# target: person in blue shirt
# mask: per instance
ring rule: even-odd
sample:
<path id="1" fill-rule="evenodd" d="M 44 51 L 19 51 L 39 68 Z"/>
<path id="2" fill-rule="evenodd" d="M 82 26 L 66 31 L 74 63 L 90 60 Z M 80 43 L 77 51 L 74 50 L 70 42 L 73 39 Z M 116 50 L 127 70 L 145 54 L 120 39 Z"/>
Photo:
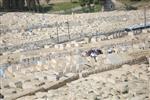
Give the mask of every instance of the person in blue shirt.
<path id="1" fill-rule="evenodd" d="M 4 69 L 0 68 L 0 77 L 4 77 Z"/>

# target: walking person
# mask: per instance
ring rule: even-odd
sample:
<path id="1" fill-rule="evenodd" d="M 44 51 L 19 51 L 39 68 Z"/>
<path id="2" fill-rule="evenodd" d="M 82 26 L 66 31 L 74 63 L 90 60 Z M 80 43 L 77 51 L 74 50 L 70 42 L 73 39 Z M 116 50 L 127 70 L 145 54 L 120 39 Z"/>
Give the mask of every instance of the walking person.
<path id="1" fill-rule="evenodd" d="M 96 58 L 97 56 L 96 52 L 93 50 L 90 55 L 93 59 L 94 57 L 95 62 L 97 62 Z"/>

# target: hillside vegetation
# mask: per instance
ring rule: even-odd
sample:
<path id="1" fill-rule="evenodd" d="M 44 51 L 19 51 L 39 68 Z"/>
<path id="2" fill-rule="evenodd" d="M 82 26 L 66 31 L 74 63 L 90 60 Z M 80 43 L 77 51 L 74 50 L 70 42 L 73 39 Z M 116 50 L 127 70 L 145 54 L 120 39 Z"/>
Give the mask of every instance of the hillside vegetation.
<path id="1" fill-rule="evenodd" d="M 104 6 L 104 3 L 103 5 L 102 0 L 63 0 L 65 1 L 61 0 L 19 0 L 19 3 L 17 0 L 13 0 L 13 2 L 7 2 L 12 0 L 0 0 L 0 11 L 7 11 L 5 12 L 12 11 L 30 11 L 35 12 L 52 13 L 61 13 L 66 14 L 74 12 L 77 13 L 95 12 L 97 12 L 101 11 L 102 6 Z M 122 5 L 118 8 L 116 7 L 117 10 L 133 10 L 142 9 L 146 6 L 150 8 L 150 0 L 115 0 L 119 2 L 117 3 Z M 25 1 L 27 2 L 29 3 L 25 4 Z M 57 2 L 58 1 L 60 2 Z"/>

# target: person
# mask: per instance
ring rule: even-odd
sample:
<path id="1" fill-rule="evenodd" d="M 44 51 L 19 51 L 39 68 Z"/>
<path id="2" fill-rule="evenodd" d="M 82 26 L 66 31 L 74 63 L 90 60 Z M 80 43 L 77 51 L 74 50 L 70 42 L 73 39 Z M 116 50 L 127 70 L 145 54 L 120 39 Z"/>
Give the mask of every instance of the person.
<path id="1" fill-rule="evenodd" d="M 114 46 L 113 48 L 109 48 L 107 52 L 109 54 L 115 53 Z"/>
<path id="2" fill-rule="evenodd" d="M 94 57 L 95 62 L 97 62 L 96 58 L 97 56 L 96 52 L 94 51 L 92 51 L 90 55 L 93 59 Z"/>
<path id="3" fill-rule="evenodd" d="M 94 51 L 95 51 L 97 55 L 103 54 L 102 50 L 98 49 L 94 49 Z"/>
<path id="4" fill-rule="evenodd" d="M 81 55 L 84 57 L 88 56 L 86 57 L 90 56 L 92 59 L 93 57 L 96 63 L 97 61 L 96 57 L 101 54 L 103 54 L 102 50 L 95 48 L 93 49 L 91 49 L 82 53 Z"/>
<path id="5" fill-rule="evenodd" d="M 4 69 L 0 68 L 0 77 L 4 77 Z"/>

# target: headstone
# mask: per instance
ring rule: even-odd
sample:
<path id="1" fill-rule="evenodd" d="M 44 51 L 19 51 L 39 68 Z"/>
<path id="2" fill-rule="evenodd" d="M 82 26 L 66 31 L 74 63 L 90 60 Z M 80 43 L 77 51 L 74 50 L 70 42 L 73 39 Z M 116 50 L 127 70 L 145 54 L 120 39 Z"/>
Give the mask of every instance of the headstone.
<path id="1" fill-rule="evenodd" d="M 113 39 L 114 37 L 115 36 L 112 35 L 108 36 L 108 39 Z"/>
<path id="2" fill-rule="evenodd" d="M 116 84 L 116 87 L 117 91 L 118 91 L 122 93 L 128 93 L 129 90 L 128 83 L 126 82 L 123 83 L 123 82 L 119 84 Z"/>
<path id="3" fill-rule="evenodd" d="M 15 81 L 16 88 L 22 88 L 22 82 L 20 81 L 16 82 Z"/>
<path id="4" fill-rule="evenodd" d="M 31 82 L 26 82 L 22 84 L 22 88 L 25 89 L 31 89 L 35 88 L 35 85 Z"/>
<path id="5" fill-rule="evenodd" d="M 16 88 L 16 86 L 14 82 L 12 81 L 10 82 L 9 83 L 10 88 L 11 87 Z"/>
<path id="6" fill-rule="evenodd" d="M 130 38 L 135 38 L 135 36 L 133 32 L 128 32 L 128 36 L 132 37 Z"/>
<path id="7" fill-rule="evenodd" d="M 49 46 L 48 45 L 44 45 L 44 48 L 49 48 Z"/>
<path id="8" fill-rule="evenodd" d="M 143 33 L 147 33 L 148 32 L 147 29 L 143 29 L 142 31 Z"/>
<path id="9" fill-rule="evenodd" d="M 87 37 L 84 38 L 85 43 L 90 43 L 90 39 Z"/>
<path id="10" fill-rule="evenodd" d="M 108 38 L 104 35 L 101 35 L 100 38 L 102 40 L 106 40 Z"/>
<path id="11" fill-rule="evenodd" d="M 133 44 L 133 48 L 136 49 L 140 49 L 140 46 L 137 44 Z"/>
<path id="12" fill-rule="evenodd" d="M 75 47 L 79 47 L 79 44 L 75 41 L 74 40 L 71 44 L 75 45 L 73 46 Z"/>
<path id="13" fill-rule="evenodd" d="M 37 65 L 40 66 L 42 66 L 42 62 L 41 61 L 37 61 Z"/>
<path id="14" fill-rule="evenodd" d="M 4 95 L 4 97 L 6 97 L 6 95 L 8 95 L 8 94 L 13 94 L 13 93 L 16 93 L 16 89 L 15 88 L 3 88 L 3 89 L 1 89 L 1 93 L 0 94 L 2 93 Z M 5 100 L 0 98 L 0 100 Z M 7 94 L 5 95 L 5 94 Z"/>
<path id="15" fill-rule="evenodd" d="M 116 33 L 114 34 L 113 35 L 114 38 L 118 38 Z"/>
<path id="16" fill-rule="evenodd" d="M 9 73 L 13 74 L 14 71 L 13 66 L 9 66 L 7 69 L 7 70 Z"/>
<path id="17" fill-rule="evenodd" d="M 56 63 L 58 62 L 54 59 L 51 59 L 51 63 L 57 64 Z"/>
<path id="18" fill-rule="evenodd" d="M 97 41 L 96 37 L 92 37 L 91 39 L 91 43 L 96 43 Z"/>
<path id="19" fill-rule="evenodd" d="M 71 44 L 67 43 L 66 46 L 66 48 L 71 48 Z"/>
<path id="20" fill-rule="evenodd" d="M 51 67 L 55 69 L 57 66 L 57 61 L 54 59 L 53 59 L 49 62 L 51 62 Z"/>
<path id="21" fill-rule="evenodd" d="M 55 49 L 59 49 L 59 45 L 55 44 L 54 47 Z"/>
<path id="22" fill-rule="evenodd" d="M 70 56 L 66 56 L 66 62 L 70 62 L 72 59 L 72 57 Z"/>
<path id="23" fill-rule="evenodd" d="M 41 66 L 38 66 L 38 64 L 35 68 L 36 71 L 42 71 Z"/>
<path id="24" fill-rule="evenodd" d="M 44 65 L 42 66 L 44 70 L 48 70 L 49 68 L 49 66 L 48 65 Z"/>
<path id="25" fill-rule="evenodd" d="M 59 44 L 59 48 L 60 50 L 64 50 L 64 45 L 63 44 Z"/>
<path id="26" fill-rule="evenodd" d="M 75 43 L 75 45 L 74 43 L 75 47 L 79 47 L 80 46 L 79 43 Z"/>

